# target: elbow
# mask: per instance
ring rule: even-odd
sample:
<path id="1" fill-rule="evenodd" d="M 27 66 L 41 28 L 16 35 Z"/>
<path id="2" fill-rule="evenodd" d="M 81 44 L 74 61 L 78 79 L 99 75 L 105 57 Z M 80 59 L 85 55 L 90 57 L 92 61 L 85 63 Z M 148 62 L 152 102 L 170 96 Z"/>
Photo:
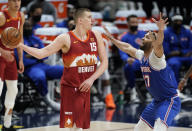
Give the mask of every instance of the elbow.
<path id="1" fill-rule="evenodd" d="M 38 59 L 42 59 L 46 57 L 42 55 L 38 55 L 37 58 Z"/>
<path id="2" fill-rule="evenodd" d="M 43 57 L 39 56 L 35 57 L 40 60 L 41 59 L 43 59 Z"/>
<path id="3" fill-rule="evenodd" d="M 36 57 L 38 59 L 42 59 L 46 57 L 46 53 L 42 50 L 44 48 L 40 49 Z"/>
<path id="4" fill-rule="evenodd" d="M 38 59 L 43 59 L 45 57 L 43 55 L 39 54 L 38 53 L 35 57 Z"/>

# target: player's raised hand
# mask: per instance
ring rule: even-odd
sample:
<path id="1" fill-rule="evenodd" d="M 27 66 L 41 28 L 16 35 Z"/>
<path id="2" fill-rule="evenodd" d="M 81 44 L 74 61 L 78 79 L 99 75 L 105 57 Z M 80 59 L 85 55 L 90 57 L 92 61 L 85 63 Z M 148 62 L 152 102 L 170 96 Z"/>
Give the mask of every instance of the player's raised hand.
<path id="1" fill-rule="evenodd" d="M 164 30 L 165 26 L 169 24 L 168 19 L 168 18 L 163 19 L 163 16 L 161 12 L 160 13 L 160 18 L 158 22 L 156 19 L 152 18 L 152 20 L 155 24 L 156 22 L 157 27 L 158 25 L 159 30 Z"/>

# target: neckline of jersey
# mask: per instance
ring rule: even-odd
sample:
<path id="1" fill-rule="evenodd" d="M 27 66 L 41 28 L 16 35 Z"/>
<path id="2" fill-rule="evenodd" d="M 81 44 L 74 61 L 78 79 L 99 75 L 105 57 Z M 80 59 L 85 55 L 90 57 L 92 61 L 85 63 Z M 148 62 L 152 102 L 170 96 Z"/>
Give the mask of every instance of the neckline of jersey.
<path id="1" fill-rule="evenodd" d="M 9 19 L 14 20 L 19 20 L 20 19 L 19 12 L 18 10 L 17 15 L 17 17 L 12 17 L 9 13 L 7 8 L 5 11 L 9 17 Z"/>
<path id="2" fill-rule="evenodd" d="M 89 31 L 87 31 L 87 37 L 85 41 L 84 39 L 84 41 L 80 39 L 71 31 L 70 31 L 73 36 L 78 40 L 81 42 L 85 42 L 84 43 L 88 41 L 89 39 Z"/>

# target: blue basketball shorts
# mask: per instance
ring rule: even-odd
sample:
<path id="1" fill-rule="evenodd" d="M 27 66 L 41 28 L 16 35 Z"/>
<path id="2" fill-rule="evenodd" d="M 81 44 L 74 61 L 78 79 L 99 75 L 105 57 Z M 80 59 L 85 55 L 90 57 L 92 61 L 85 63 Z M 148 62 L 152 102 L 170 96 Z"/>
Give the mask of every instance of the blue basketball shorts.
<path id="1" fill-rule="evenodd" d="M 161 101 L 157 101 L 153 99 L 153 101 L 149 104 L 147 106 L 142 113 L 140 119 L 144 121 L 147 125 L 153 129 L 155 122 L 159 117 L 163 123 L 168 127 L 171 125 L 174 118 L 180 111 L 181 105 L 180 98 L 178 96 L 174 96 L 174 97 L 166 99 Z"/>

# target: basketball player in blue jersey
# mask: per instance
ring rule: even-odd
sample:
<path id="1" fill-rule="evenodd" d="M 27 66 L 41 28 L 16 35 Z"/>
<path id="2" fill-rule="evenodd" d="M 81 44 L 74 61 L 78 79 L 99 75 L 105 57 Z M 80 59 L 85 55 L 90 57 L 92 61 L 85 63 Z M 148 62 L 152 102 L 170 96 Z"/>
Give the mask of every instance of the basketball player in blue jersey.
<path id="1" fill-rule="evenodd" d="M 168 24 L 167 19 L 162 19 L 162 16 L 160 12 L 160 21 L 152 20 L 155 22 L 159 29 L 158 33 L 153 32 L 149 31 L 143 38 L 143 45 L 141 48 L 142 50 L 134 48 L 129 44 L 117 40 L 113 38 L 111 34 L 110 34 L 105 27 L 107 37 L 120 49 L 133 57 L 137 59 L 141 62 L 141 69 L 146 86 L 147 89 L 153 97 L 152 102 L 146 107 L 141 115 L 140 119 L 136 126 L 135 125 L 134 131 L 167 131 L 167 129 L 171 124 L 175 116 L 179 113 L 181 104 L 176 90 L 177 88 L 177 83 L 172 71 L 168 66 L 165 60 L 164 52 L 162 43 L 164 38 L 164 27 Z"/>

